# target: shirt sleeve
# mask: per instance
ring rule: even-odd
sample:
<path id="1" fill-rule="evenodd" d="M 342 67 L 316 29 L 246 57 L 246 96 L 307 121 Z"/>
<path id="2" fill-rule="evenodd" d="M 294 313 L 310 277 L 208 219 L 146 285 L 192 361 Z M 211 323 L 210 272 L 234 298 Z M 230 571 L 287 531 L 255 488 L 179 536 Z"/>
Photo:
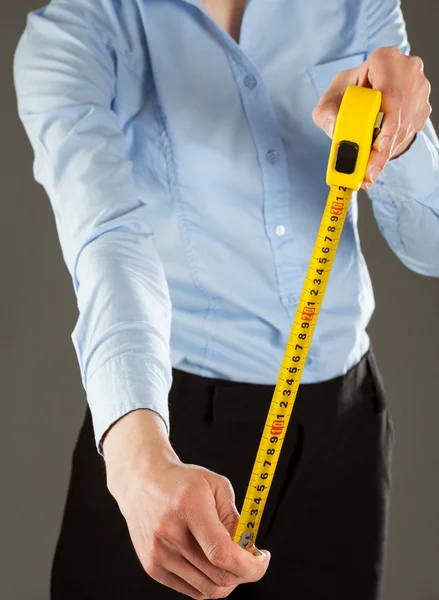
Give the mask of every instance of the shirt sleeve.
<path id="1" fill-rule="evenodd" d="M 374 185 L 367 193 L 372 202 L 373 212 L 380 230 L 389 245 L 405 266 L 417 273 L 428 276 L 439 276 L 439 141 L 430 118 L 423 130 L 419 132 L 409 149 L 399 157 L 390 161 Z M 379 47 L 394 46 L 400 49 L 407 56 L 410 52 L 410 45 L 407 38 L 406 28 L 399 0 L 368 0 L 368 14 L 369 54 Z"/>
<path id="2" fill-rule="evenodd" d="M 93 17 L 102 18 L 92 1 L 52 0 L 49 6 L 30 14 L 14 55 L 14 78 L 19 115 L 34 150 L 34 178 L 45 188 L 51 203 L 64 259 L 73 281 L 79 312 L 72 338 L 92 415 L 97 449 L 102 454 L 101 439 L 110 426 L 123 415 L 135 409 L 144 408 L 156 411 L 162 418 L 169 434 L 168 394 L 172 383 L 172 367 L 170 357 L 171 300 L 163 266 L 154 245 L 154 232 L 148 224 L 148 206 L 138 198 L 132 173 L 132 165 L 125 155 L 125 140 L 112 107 L 115 90 L 115 60 L 111 47 L 98 36 Z"/>

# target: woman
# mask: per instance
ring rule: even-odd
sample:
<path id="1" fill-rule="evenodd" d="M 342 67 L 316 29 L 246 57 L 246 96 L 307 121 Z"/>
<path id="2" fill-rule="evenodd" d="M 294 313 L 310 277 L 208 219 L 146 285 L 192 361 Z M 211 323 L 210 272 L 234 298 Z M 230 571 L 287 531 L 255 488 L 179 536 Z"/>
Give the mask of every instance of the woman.
<path id="1" fill-rule="evenodd" d="M 425 275 L 439 275 L 439 205 L 438 141 L 430 121 L 429 86 L 419 58 L 411 56 L 398 0 L 335 0 L 300 2 L 168 0 L 53 0 L 47 7 L 31 13 L 16 51 L 14 67 L 19 113 L 35 152 L 34 176 L 45 188 L 52 203 L 63 254 L 78 299 L 79 317 L 72 335 L 89 406 L 73 457 L 71 482 L 52 572 L 51 600 L 175 598 L 178 591 L 192 598 L 376 599 L 382 590 L 393 425 L 366 328 L 374 309 L 372 286 L 360 247 L 356 223 L 357 199 L 354 194 L 258 536 L 258 546 L 270 548 L 254 555 L 233 542 L 240 509 L 281 364 L 327 194 L 325 170 L 331 137 L 342 94 L 350 83 L 382 90 L 385 124 L 374 145 L 363 189 L 368 190 L 377 222 L 390 247 L 407 267 Z"/>

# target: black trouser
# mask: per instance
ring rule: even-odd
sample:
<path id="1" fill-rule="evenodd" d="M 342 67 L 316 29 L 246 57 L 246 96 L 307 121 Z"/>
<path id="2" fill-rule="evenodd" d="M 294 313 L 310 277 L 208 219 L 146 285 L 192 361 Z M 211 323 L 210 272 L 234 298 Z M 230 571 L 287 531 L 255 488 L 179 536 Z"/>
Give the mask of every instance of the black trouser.
<path id="1" fill-rule="evenodd" d="M 265 576 L 258 582 L 240 585 L 228 596 L 235 599 L 350 600 L 374 600 L 380 597 L 384 562 L 393 431 L 380 375 L 371 349 L 347 374 L 324 382 L 300 386 L 256 541 L 256 546 L 271 550 L 271 562 Z M 182 595 L 158 583 L 147 575 L 136 556 L 124 519 L 106 486 L 105 465 L 95 448 L 90 413 L 88 409 L 73 457 L 70 487 L 52 571 L 51 600 L 155 600 L 178 598 Z M 229 478 L 235 491 L 237 509 L 241 509 L 269 405 L 273 395 L 274 385 L 239 383 L 202 377 L 174 369 L 174 382 L 169 396 L 172 444 L 182 462 L 202 465 Z"/>

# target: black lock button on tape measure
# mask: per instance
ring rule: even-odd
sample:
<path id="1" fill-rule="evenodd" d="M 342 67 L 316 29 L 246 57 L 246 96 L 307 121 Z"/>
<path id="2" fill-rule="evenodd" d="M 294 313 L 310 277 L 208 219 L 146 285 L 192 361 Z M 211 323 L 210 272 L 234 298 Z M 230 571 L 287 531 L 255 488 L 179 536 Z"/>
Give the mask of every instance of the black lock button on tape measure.
<path id="1" fill-rule="evenodd" d="M 288 425 L 327 285 L 352 194 L 359 189 L 364 179 L 374 138 L 381 128 L 384 115 L 381 111 L 382 92 L 357 86 L 349 86 L 344 94 L 334 131 L 326 178 L 330 191 L 320 226 L 284 357 L 272 399 L 234 538 L 235 542 L 255 554 L 260 553 L 254 545 Z"/>

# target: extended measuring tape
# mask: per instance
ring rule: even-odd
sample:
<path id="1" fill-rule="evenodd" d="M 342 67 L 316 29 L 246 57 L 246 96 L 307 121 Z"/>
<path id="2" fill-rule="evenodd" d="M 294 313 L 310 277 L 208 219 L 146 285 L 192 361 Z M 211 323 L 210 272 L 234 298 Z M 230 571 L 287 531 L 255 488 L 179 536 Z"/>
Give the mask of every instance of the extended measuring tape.
<path id="1" fill-rule="evenodd" d="M 364 179 L 373 142 L 381 128 L 384 114 L 380 112 L 382 95 L 379 91 L 351 85 L 347 89 L 343 97 L 334 131 L 327 172 L 326 181 L 331 188 L 319 230 L 287 346 L 263 431 L 235 535 L 233 540 L 254 554 L 258 553 L 254 545 L 288 425 L 327 285 L 353 191 L 357 191 Z"/>

